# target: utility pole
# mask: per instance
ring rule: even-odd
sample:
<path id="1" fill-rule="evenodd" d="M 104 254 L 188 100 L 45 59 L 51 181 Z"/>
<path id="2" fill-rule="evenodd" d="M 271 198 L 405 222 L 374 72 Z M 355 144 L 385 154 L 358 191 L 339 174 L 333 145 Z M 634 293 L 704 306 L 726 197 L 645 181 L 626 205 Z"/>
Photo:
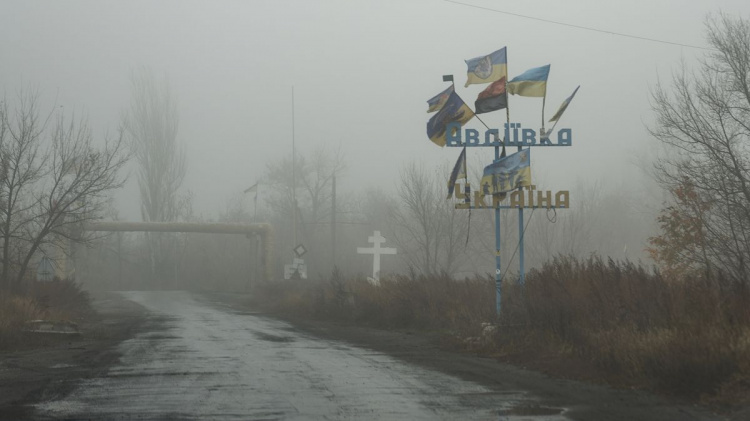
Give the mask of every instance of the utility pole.
<path id="1" fill-rule="evenodd" d="M 332 185 L 331 224 L 331 272 L 333 273 L 336 267 L 336 176 L 334 171 L 332 178 Z"/>
<path id="2" fill-rule="evenodd" d="M 293 248 L 297 246 L 297 211 L 296 188 L 296 160 L 295 137 L 295 115 L 294 92 L 294 86 L 292 86 L 292 187 L 293 207 L 292 211 L 293 225 L 293 232 L 292 236 L 293 242 L 291 247 Z"/>

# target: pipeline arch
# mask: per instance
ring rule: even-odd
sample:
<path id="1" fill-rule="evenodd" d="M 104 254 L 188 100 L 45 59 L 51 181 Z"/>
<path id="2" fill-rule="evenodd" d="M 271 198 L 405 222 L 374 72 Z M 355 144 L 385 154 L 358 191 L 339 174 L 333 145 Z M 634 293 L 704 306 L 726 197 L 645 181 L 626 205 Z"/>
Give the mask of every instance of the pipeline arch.
<path id="1" fill-rule="evenodd" d="M 109 232 L 168 232 L 191 233 L 238 234 L 243 234 L 249 237 L 255 235 L 259 236 L 261 240 L 261 268 L 264 280 L 269 281 L 273 278 L 273 261 L 272 256 L 273 250 L 272 239 L 273 235 L 271 226 L 265 223 L 255 224 L 204 223 L 166 222 L 113 222 L 91 222 L 84 226 L 84 230 L 88 231 Z"/>

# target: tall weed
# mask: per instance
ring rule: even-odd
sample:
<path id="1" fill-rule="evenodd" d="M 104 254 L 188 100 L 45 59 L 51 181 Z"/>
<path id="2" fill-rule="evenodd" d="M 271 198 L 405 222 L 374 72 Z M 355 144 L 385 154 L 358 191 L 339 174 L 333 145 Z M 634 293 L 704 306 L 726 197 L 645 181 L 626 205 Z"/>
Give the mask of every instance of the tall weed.
<path id="1" fill-rule="evenodd" d="M 746 285 L 720 277 L 706 278 L 665 279 L 658 272 L 630 262 L 617 262 L 594 257 L 583 260 L 570 257 L 559 257 L 528 273 L 522 287 L 515 280 L 502 284 L 502 317 L 496 320 L 494 279 L 486 278 L 455 280 L 446 275 L 428 276 L 393 276 L 383 279 L 378 287 L 362 279 L 344 279 L 338 271 L 329 281 L 286 281 L 258 286 L 255 291 L 256 301 L 271 310 L 289 313 L 300 317 L 336 320 L 377 327 L 439 331 L 452 338 L 484 338 L 481 342 L 466 340 L 459 341 L 468 347 L 495 355 L 523 354 L 528 356 L 556 353 L 561 359 L 574 358 L 592 365 L 597 370 L 627 382 L 694 398 L 750 393 L 750 292 Z M 493 322 L 496 328 L 488 333 L 485 322 Z"/>

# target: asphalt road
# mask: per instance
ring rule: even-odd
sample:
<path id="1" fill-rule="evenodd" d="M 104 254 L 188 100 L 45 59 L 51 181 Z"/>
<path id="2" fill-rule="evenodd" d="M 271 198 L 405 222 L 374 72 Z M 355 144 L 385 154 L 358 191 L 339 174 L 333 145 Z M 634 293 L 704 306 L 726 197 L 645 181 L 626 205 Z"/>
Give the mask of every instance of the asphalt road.
<path id="1" fill-rule="evenodd" d="M 538 405 L 535 396 L 523 391 L 499 391 L 445 374 L 409 364 L 377 352 L 336 341 L 318 338 L 297 330 L 289 324 L 255 314 L 241 313 L 215 303 L 198 302 L 185 292 L 129 292 L 124 295 L 148 309 L 154 318 L 162 320 L 160 328 L 142 332 L 120 345 L 121 361 L 99 377 L 87 380 L 65 398 L 36 405 L 37 416 L 42 419 L 129 419 L 148 420 L 181 419 L 225 419 L 258 420 L 281 419 L 379 419 L 408 420 L 426 419 L 565 420 L 565 408 L 547 408 Z"/>

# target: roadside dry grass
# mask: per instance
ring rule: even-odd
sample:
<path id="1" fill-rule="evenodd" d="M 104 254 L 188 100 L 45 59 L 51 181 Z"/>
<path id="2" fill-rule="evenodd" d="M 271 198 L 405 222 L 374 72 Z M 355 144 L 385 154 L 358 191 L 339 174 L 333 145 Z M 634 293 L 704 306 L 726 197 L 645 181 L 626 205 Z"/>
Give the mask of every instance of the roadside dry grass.
<path id="1" fill-rule="evenodd" d="M 3 291 L 0 297 L 0 350 L 5 350 L 28 346 L 31 338 L 23 333 L 24 324 L 28 321 L 41 319 L 46 320 L 75 322 L 84 317 L 91 314 L 92 310 L 88 294 L 72 281 L 59 281 L 42 283 L 34 282 L 27 284 L 23 290 L 16 293 L 8 293 Z"/>
<path id="2" fill-rule="evenodd" d="M 559 258 L 528 274 L 523 288 L 514 281 L 503 284 L 503 317 L 496 320 L 494 281 L 488 278 L 453 280 L 446 276 L 396 276 L 382 280 L 380 286 L 374 286 L 362 279 L 345 279 L 336 273 L 327 281 L 288 281 L 258 285 L 254 292 L 255 304 L 271 311 L 302 318 L 317 318 L 383 328 L 440 332 L 447 344 L 562 375 L 604 381 L 620 386 L 647 388 L 697 401 L 719 405 L 750 404 L 750 292 L 746 285 L 721 278 L 707 279 L 699 277 L 672 281 L 633 263 L 608 261 L 593 257 L 587 260 Z M 488 321 L 496 327 L 487 328 Z"/>

